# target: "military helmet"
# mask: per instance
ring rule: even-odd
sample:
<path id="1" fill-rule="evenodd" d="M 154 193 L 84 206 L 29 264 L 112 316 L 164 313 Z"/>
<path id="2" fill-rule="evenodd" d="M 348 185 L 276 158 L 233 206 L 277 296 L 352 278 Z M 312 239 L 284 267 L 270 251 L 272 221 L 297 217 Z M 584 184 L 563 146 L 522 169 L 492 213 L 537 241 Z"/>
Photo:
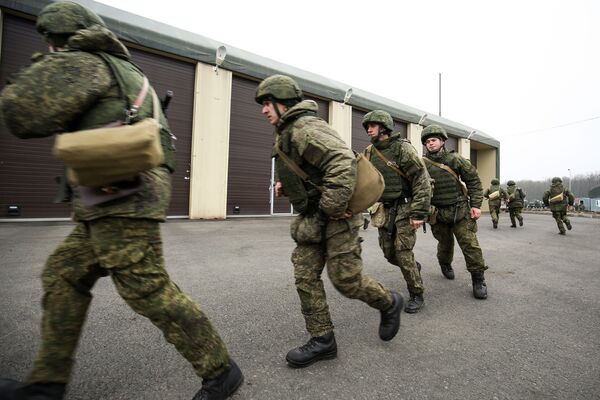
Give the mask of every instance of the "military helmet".
<path id="1" fill-rule="evenodd" d="M 562 183 L 562 179 L 559 177 L 554 177 L 553 176 L 552 181 L 553 184 L 558 183 Z"/>
<path id="2" fill-rule="evenodd" d="M 362 124 L 365 130 L 367 129 L 369 123 L 376 123 L 384 128 L 389 131 L 394 131 L 394 122 L 391 116 L 388 112 L 381 110 L 375 110 L 368 113 L 363 117 Z"/>
<path id="3" fill-rule="evenodd" d="M 42 9 L 37 19 L 36 26 L 37 31 L 44 35 L 50 34 L 59 35 L 72 34 L 79 30 L 89 28 L 94 25 L 99 25 L 106 27 L 104 21 L 94 12 L 74 2 L 59 2 L 52 3 Z"/>
<path id="4" fill-rule="evenodd" d="M 422 144 L 425 144 L 425 141 L 430 137 L 436 136 L 441 138 L 444 141 L 448 139 L 448 136 L 444 128 L 438 125 L 434 124 L 432 124 L 424 128 L 421 134 L 421 138 Z"/>
<path id="5" fill-rule="evenodd" d="M 257 103 L 262 104 L 263 101 L 270 98 L 278 100 L 294 100 L 301 101 L 303 96 L 302 91 L 296 82 L 291 77 L 283 75 L 273 75 L 263 80 L 259 85 L 256 91 L 255 99 Z"/>
<path id="6" fill-rule="evenodd" d="M 512 186 L 516 185 L 515 181 L 511 180 L 510 179 L 507 183 L 508 186 Z"/>
<path id="7" fill-rule="evenodd" d="M 493 178 L 491 181 L 492 186 L 493 185 L 497 185 L 499 184 L 499 180 L 497 178 Z"/>

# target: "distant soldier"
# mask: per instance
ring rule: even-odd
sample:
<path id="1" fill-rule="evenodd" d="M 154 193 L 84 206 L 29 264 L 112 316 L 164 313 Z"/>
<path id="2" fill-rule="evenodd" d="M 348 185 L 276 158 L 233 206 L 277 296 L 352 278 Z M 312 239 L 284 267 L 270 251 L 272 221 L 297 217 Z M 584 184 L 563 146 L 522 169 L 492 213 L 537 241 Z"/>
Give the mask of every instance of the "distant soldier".
<path id="1" fill-rule="evenodd" d="M 559 230 L 559 234 L 564 235 L 566 234 L 565 225 L 568 230 L 572 230 L 572 226 L 568 217 L 567 216 L 567 205 L 571 206 L 574 204 L 575 198 L 571 191 L 567 188 L 564 187 L 561 177 L 553 177 L 550 189 L 545 191 L 543 199 L 544 204 L 549 207 L 556 222 Z"/>
<path id="2" fill-rule="evenodd" d="M 362 214 L 353 215 L 347 207 L 356 183 L 357 166 L 354 154 L 335 131 L 323 120 L 317 116 L 318 107 L 314 101 L 304 100 L 301 89 L 291 77 L 280 75 L 273 75 L 262 81 L 257 88 L 255 99 L 262 107 L 262 113 L 276 129 L 275 142 L 273 151 L 278 179 L 275 190 L 277 196 L 287 195 L 299 215 L 291 222 L 291 235 L 296 244 L 291 258 L 294 268 L 295 282 L 306 326 L 311 338 L 307 343 L 288 352 L 286 358 L 289 366 L 296 368 L 305 367 L 317 361 L 337 357 L 337 347 L 321 274 L 326 265 L 328 275 L 335 288 L 348 298 L 358 299 L 381 312 L 379 335 L 383 341 L 391 340 L 398 332 L 403 301 L 400 295 L 387 289 L 379 282 L 363 274 L 359 229 L 363 224 Z M 307 180 L 300 177 L 299 169 L 308 174 Z"/>
<path id="3" fill-rule="evenodd" d="M 420 271 L 420 264 L 415 261 L 413 250 L 416 240 L 416 230 L 424 224 L 430 208 L 431 190 L 430 178 L 426 168 L 412 144 L 397 133 L 393 133 L 394 123 L 390 114 L 381 110 L 374 110 L 364 116 L 362 124 L 371 140 L 372 144 L 366 148 L 365 155 L 383 175 L 385 182 L 385 189 L 380 200 L 385 210 L 385 218 L 383 225 L 379 227 L 379 244 L 387 260 L 400 268 L 407 284 L 410 298 L 405 308 L 406 313 L 417 313 L 424 305 L 424 289 Z"/>
<path id="4" fill-rule="evenodd" d="M 227 398 L 242 384 L 243 376 L 237 365 L 229 356 L 224 343 L 216 330 L 197 304 L 170 279 L 165 264 L 159 223 L 165 221 L 171 193 L 171 173 L 174 168 L 175 150 L 171 143 L 167 120 L 158 109 L 165 164 L 141 173 L 139 191 L 95 206 L 84 204 L 77 187 L 73 201 L 74 229 L 49 257 L 42 272 L 43 304 L 40 346 L 32 368 L 24 384 L 5 379 L 0 382 L 0 399 L 58 400 L 64 398 L 67 384 L 72 374 L 76 349 L 92 299 L 92 289 L 100 278 L 110 276 L 117 292 L 133 311 L 149 319 L 190 363 L 203 383 L 193 400 L 221 400 Z M 31 66 L 20 71 L 1 93 L 0 108 L 7 126 L 14 135 L 23 138 L 40 138 L 62 133 L 101 127 L 125 119 L 131 100 L 147 89 L 148 95 L 133 118 L 134 122 L 153 115 L 152 87 L 146 84 L 143 73 L 130 61 L 129 51 L 105 25 L 102 19 L 89 9 L 73 2 L 59 2 L 47 4 L 38 17 L 36 27 L 49 44 L 50 53 L 40 58 Z M 153 397 L 150 393 L 140 393 L 138 398 Z M 118 344 L 121 338 L 116 336 L 110 339 Z M 117 368 L 113 365 L 104 368 Z"/>
<path id="5" fill-rule="evenodd" d="M 520 221 L 519 222 L 519 226 L 523 226 L 523 218 L 521 214 L 524 205 L 524 201 L 526 197 L 526 193 L 519 187 L 517 187 L 515 181 L 509 180 L 507 183 L 507 204 L 509 212 L 511 223 L 511 228 L 516 228 L 516 220 Z"/>
<path id="6" fill-rule="evenodd" d="M 467 159 L 452 151 L 447 151 L 443 143 L 449 138 L 444 128 L 438 125 L 429 125 L 422 131 L 421 139 L 427 150 L 424 160 L 430 175 L 434 180 L 433 196 L 431 202 L 437 211 L 430 218 L 432 233 L 438 242 L 437 257 L 444 276 L 448 279 L 454 279 L 455 275 L 451 264 L 453 259 L 455 237 L 463 253 L 468 271 L 472 274 L 473 296 L 478 299 L 487 299 L 487 288 L 483 272 L 487 269 L 477 237 L 477 221 L 481 214 L 480 208 L 483 200 L 481 181 L 476 169 Z"/>
<path id="7" fill-rule="evenodd" d="M 493 223 L 493 228 L 497 230 L 499 218 L 500 213 L 501 201 L 507 199 L 507 194 L 505 190 L 501 187 L 498 179 L 495 178 L 491 180 L 491 186 L 484 191 L 483 196 L 488 199 L 488 203 L 490 211 L 491 218 Z"/>

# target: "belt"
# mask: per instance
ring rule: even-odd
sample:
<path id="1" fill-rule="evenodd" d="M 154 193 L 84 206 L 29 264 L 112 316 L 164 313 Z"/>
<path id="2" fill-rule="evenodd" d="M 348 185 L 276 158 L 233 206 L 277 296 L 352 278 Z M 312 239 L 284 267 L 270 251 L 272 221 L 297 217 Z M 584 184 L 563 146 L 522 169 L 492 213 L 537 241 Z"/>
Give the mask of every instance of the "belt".
<path id="1" fill-rule="evenodd" d="M 398 205 L 408 204 L 413 199 L 409 197 L 401 197 L 391 201 L 386 201 L 382 202 L 384 206 L 384 207 L 388 208 L 393 207 L 396 202 L 397 202 Z"/>

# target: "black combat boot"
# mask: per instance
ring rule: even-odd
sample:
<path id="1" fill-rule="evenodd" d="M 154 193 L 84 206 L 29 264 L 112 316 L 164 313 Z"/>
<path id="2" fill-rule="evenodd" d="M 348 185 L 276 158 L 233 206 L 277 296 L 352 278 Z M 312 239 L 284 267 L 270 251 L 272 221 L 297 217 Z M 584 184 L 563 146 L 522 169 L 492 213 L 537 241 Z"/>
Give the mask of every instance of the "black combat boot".
<path id="1" fill-rule="evenodd" d="M 562 230 L 558 232 L 560 233 L 558 234 L 562 235 L 566 235 L 566 231 Z"/>
<path id="2" fill-rule="evenodd" d="M 570 221 L 566 221 L 568 222 L 565 222 L 567 229 L 570 230 L 572 229 L 572 225 L 571 225 Z"/>
<path id="3" fill-rule="evenodd" d="M 410 299 L 404 309 L 405 313 L 416 313 L 423 307 L 424 303 L 424 299 L 422 294 L 414 294 L 410 293 Z"/>
<path id="4" fill-rule="evenodd" d="M 449 264 L 440 264 L 441 269 L 442 273 L 447 279 L 452 280 L 456 277 L 455 276 L 452 266 Z"/>
<path id="5" fill-rule="evenodd" d="M 229 361 L 230 365 L 229 369 L 213 379 L 204 379 L 203 382 L 202 387 L 193 398 L 193 400 L 224 400 L 231 396 L 241 385 L 244 379 L 242 372 L 234 361 L 231 358 Z"/>
<path id="6" fill-rule="evenodd" d="M 476 299 L 487 299 L 487 288 L 484 276 L 484 272 L 482 271 L 480 272 L 472 272 L 471 274 L 472 276 L 473 294 Z"/>
<path id="7" fill-rule="evenodd" d="M 516 228 L 516 224 L 513 223 L 513 225 L 512 223 L 510 227 L 512 228 Z"/>
<path id="8" fill-rule="evenodd" d="M 337 357 L 337 345 L 335 339 L 334 332 L 332 331 L 322 336 L 316 337 L 312 337 L 306 344 L 289 351 L 286 357 L 286 360 L 289 366 L 293 368 L 302 368 L 310 365 L 319 360 L 332 359 Z"/>
<path id="9" fill-rule="evenodd" d="M 497 229 L 498 225 L 498 221 L 493 221 L 493 228 L 496 229 Z"/>
<path id="10" fill-rule="evenodd" d="M 404 302 L 403 298 L 399 293 L 392 291 L 392 295 L 393 303 L 388 309 L 380 311 L 381 313 L 381 321 L 379 327 L 379 335 L 382 340 L 387 341 L 392 340 L 398 332 L 400 325 L 400 314 L 402 310 Z"/>
<path id="11" fill-rule="evenodd" d="M 65 395 L 66 384 L 60 383 L 39 383 L 25 384 L 9 379 L 0 379 L 0 400 L 62 400 Z"/>
<path id="12" fill-rule="evenodd" d="M 521 226 L 522 228 L 523 224 L 523 219 L 521 219 L 523 218 L 519 219 L 519 226 Z"/>

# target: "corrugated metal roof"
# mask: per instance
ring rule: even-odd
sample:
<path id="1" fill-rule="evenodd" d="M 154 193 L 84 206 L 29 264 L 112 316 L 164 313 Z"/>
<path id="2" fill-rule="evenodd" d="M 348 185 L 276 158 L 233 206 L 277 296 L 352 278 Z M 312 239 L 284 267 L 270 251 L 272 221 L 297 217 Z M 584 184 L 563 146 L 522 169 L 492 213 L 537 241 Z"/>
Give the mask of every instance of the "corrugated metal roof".
<path id="1" fill-rule="evenodd" d="M 208 64 L 214 65 L 216 50 L 221 44 L 227 47 L 227 56 L 220 68 L 260 79 L 276 73 L 289 75 L 295 78 L 304 91 L 325 98 L 341 102 L 349 86 L 340 82 L 233 47 L 206 37 L 90 0 L 79 0 L 78 2 L 97 12 L 105 21 L 110 29 L 121 38 L 129 42 Z M 353 87 L 353 94 L 348 104 L 368 110 L 377 109 L 385 109 L 395 117 L 408 122 L 417 123 L 426 112 Z M 440 124 L 451 134 L 458 137 L 466 138 L 473 131 L 471 139 L 496 148 L 500 146 L 499 141 L 481 131 L 436 115 L 429 115 L 424 121 L 425 125 L 432 123 Z M 43 7 L 52 2 L 48 0 L 0 0 L 0 6 L 32 15 L 37 15 Z"/>

